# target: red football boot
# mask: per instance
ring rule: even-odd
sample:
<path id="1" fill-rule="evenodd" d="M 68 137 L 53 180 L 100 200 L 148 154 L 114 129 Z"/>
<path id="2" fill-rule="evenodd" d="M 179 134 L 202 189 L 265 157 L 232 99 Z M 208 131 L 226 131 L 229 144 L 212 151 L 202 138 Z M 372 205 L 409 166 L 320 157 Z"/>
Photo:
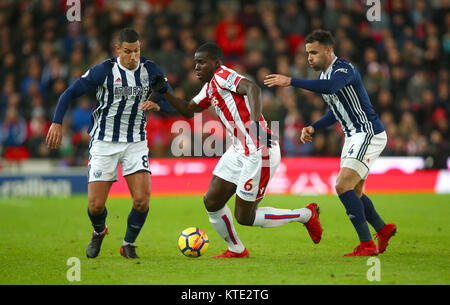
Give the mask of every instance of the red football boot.
<path id="1" fill-rule="evenodd" d="M 378 250 L 376 246 L 372 240 L 364 242 L 362 242 L 351 252 L 344 255 L 345 256 L 375 256 L 379 254 Z"/>
<path id="2" fill-rule="evenodd" d="M 383 253 L 385 251 L 389 241 L 391 237 L 395 235 L 397 231 L 397 228 L 395 224 L 389 223 L 384 225 L 385 226 L 377 232 L 375 236 L 378 241 L 378 249 L 379 253 Z"/>
<path id="3" fill-rule="evenodd" d="M 247 249 L 245 248 L 243 252 L 239 253 L 233 252 L 229 250 L 219 255 L 214 256 L 213 258 L 247 258 L 249 257 L 249 253 Z"/>
<path id="4" fill-rule="evenodd" d="M 304 225 L 308 231 L 308 232 L 314 243 L 319 243 L 321 239 L 322 235 L 322 229 L 321 224 L 319 218 L 319 208 L 317 204 L 315 203 L 311 203 L 305 207 L 309 209 L 312 211 L 311 217 L 307 223 L 304 223 Z"/>

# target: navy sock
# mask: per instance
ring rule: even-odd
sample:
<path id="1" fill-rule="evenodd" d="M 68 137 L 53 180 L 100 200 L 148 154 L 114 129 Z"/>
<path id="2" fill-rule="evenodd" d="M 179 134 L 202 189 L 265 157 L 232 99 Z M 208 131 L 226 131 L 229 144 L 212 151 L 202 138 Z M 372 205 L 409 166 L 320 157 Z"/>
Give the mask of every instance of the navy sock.
<path id="1" fill-rule="evenodd" d="M 369 228 L 367 224 L 364 212 L 364 207 L 362 202 L 354 190 L 350 190 L 338 196 L 339 197 L 344 206 L 349 217 L 359 237 L 360 241 L 368 241 L 372 239 Z"/>
<path id="2" fill-rule="evenodd" d="M 370 223 L 373 228 L 377 231 L 384 227 L 385 223 L 384 222 L 381 218 L 376 211 L 372 202 L 369 197 L 367 197 L 364 193 L 361 198 L 361 200 L 364 206 L 366 220 Z"/>
<path id="3" fill-rule="evenodd" d="M 107 215 L 107 211 L 106 207 L 105 207 L 102 213 L 93 215 L 89 210 L 89 207 L 88 210 L 88 215 L 90 219 L 95 232 L 100 233 L 104 231 L 106 227 L 105 222 Z"/>
<path id="4" fill-rule="evenodd" d="M 134 243 L 141 229 L 145 222 L 149 210 L 148 208 L 146 212 L 140 212 L 132 208 L 131 212 L 129 214 L 127 224 L 127 230 L 125 236 L 124 241 L 128 243 Z"/>

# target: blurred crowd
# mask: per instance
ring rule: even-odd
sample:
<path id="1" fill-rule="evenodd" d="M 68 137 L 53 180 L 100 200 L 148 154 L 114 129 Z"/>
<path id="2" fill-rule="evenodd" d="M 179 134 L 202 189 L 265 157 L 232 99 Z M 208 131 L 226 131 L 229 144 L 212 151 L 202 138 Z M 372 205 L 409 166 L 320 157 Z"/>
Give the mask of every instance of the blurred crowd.
<path id="1" fill-rule="evenodd" d="M 332 32 L 336 40 L 335 54 L 352 62 L 360 72 L 373 105 L 388 132 L 388 143 L 383 156 L 424 156 L 428 167 L 445 167 L 450 153 L 450 130 L 448 124 L 450 112 L 449 86 L 450 46 L 450 0 L 381 0 L 380 21 L 368 21 L 366 13 L 369 8 L 364 0 L 209 1 L 205 0 L 81 0 L 81 22 L 67 22 L 66 0 L 1 0 L 0 5 L 0 150 L 4 160 L 19 160 L 25 158 L 56 158 L 67 166 L 87 164 L 89 138 L 86 131 L 95 102 L 95 92 L 77 99 L 66 116 L 63 125 L 63 143 L 58 151 L 47 150 L 45 139 L 59 96 L 75 80 L 91 67 L 114 55 L 114 39 L 119 29 L 132 26 L 141 35 L 141 54 L 155 61 L 166 74 L 177 95 L 188 100 L 197 94 L 202 86 L 193 73 L 193 55 L 197 47 L 207 41 L 215 41 L 222 47 L 225 57 L 225 64 L 262 86 L 263 113 L 267 121 L 279 122 L 280 139 L 283 156 L 339 156 L 343 140 L 342 131 L 338 125 L 316 134 L 313 143 L 303 144 L 299 141 L 300 130 L 320 118 L 327 110 L 321 96 L 304 90 L 292 88 L 268 88 L 263 85 L 263 77 L 270 73 L 279 73 L 307 79 L 317 78 L 317 74 L 308 67 L 304 47 L 304 37 L 313 30 L 321 28 Z M 149 113 L 147 127 L 151 157 L 171 157 L 171 141 L 177 134 L 171 132 L 171 123 L 182 118 L 176 114 Z M 212 113 L 204 113 L 203 122 L 216 119 Z"/>

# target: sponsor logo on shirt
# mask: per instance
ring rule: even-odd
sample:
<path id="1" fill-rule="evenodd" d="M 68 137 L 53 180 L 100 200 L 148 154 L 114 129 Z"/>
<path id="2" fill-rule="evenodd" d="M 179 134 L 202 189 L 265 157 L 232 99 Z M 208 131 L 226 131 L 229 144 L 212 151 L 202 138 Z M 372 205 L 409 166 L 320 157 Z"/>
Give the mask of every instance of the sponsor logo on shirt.
<path id="1" fill-rule="evenodd" d="M 339 72 L 348 73 L 348 70 L 345 68 L 340 68 L 334 71 L 336 72 L 333 73 Z"/>
<path id="2" fill-rule="evenodd" d="M 119 86 L 114 88 L 114 94 L 115 98 L 119 98 L 124 97 L 128 99 L 129 98 L 146 96 L 150 89 L 150 87 L 148 86 Z"/>

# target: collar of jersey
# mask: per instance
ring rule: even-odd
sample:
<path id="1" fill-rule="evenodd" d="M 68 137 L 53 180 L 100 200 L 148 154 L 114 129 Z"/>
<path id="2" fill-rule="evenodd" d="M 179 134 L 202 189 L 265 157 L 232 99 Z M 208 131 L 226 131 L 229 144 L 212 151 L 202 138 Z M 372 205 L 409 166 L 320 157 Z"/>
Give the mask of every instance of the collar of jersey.
<path id="1" fill-rule="evenodd" d="M 120 68 L 127 71 L 134 72 L 139 68 L 140 64 L 140 59 L 138 62 L 138 66 L 137 64 L 136 68 L 132 69 L 129 69 L 121 65 L 120 60 L 119 56 L 118 58 L 117 56 L 117 62 Z"/>
<path id="2" fill-rule="evenodd" d="M 323 74 L 326 75 L 330 72 L 331 72 L 332 68 L 333 65 L 338 58 L 336 55 L 333 60 L 327 69 Z"/>
<path id="3" fill-rule="evenodd" d="M 214 73 L 215 76 L 216 72 L 217 74 L 219 70 L 224 70 L 228 68 L 224 65 L 222 65 L 216 69 Z"/>

